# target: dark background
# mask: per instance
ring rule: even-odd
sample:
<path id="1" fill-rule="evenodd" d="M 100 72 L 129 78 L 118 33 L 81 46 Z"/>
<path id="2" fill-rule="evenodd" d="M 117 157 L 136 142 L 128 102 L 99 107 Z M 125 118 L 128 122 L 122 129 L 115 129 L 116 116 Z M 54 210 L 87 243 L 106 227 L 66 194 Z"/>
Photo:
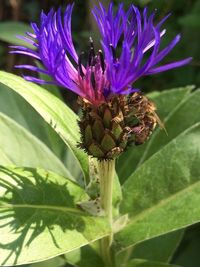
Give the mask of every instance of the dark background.
<path id="1" fill-rule="evenodd" d="M 139 0 L 131 1 L 127 0 L 123 3 L 128 7 L 130 3 L 136 4 L 141 8 L 147 4 L 150 10 L 158 9 L 157 16 L 157 20 L 163 18 L 167 13 L 172 12 L 172 14 L 165 24 L 167 31 L 163 40 L 163 45 L 168 44 L 177 33 L 181 33 L 182 37 L 181 41 L 165 60 L 164 64 L 174 60 L 178 60 L 190 56 L 194 58 L 190 65 L 164 73 L 149 77 L 142 78 L 137 82 L 137 86 L 145 92 L 156 90 L 160 90 L 194 84 L 197 88 L 200 84 L 200 73 L 199 69 L 200 63 L 200 0 Z M 15 70 L 13 66 L 17 63 L 31 63 L 30 59 L 16 55 L 12 55 L 8 53 L 9 49 L 7 44 L 16 43 L 15 34 L 22 32 L 25 26 L 17 23 L 11 24 L 5 24 L 7 21 L 28 23 L 32 21 L 38 21 L 41 10 L 49 11 L 51 7 L 57 8 L 61 5 L 64 7 L 72 1 L 62 0 L 52 1 L 54 0 L 0 0 L 0 68 L 7 71 L 21 74 L 21 72 Z M 95 41 L 95 45 L 99 47 L 99 34 L 96 26 L 90 12 L 91 8 L 97 1 L 92 1 L 76 0 L 74 9 L 72 25 L 74 42 L 79 53 L 88 49 L 88 40 L 91 35 Z M 181 244 L 174 257 L 173 262 L 181 265 L 185 267 L 200 267 L 200 224 L 187 229 L 185 236 Z M 66 90 L 61 91 L 67 103 L 73 104 L 75 108 L 76 98 L 73 94 Z M 109 1 L 103 0 L 104 4 L 108 5 Z M 120 1 L 115 0 L 116 7 Z"/>

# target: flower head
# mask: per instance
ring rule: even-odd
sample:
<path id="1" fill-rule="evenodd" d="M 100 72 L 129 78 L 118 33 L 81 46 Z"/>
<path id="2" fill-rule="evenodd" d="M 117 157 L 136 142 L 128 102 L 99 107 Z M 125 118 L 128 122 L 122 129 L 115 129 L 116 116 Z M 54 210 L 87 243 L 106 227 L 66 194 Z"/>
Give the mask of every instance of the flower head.
<path id="1" fill-rule="evenodd" d="M 52 78 L 51 82 L 69 89 L 79 95 L 79 103 L 83 110 L 81 119 L 79 123 L 81 135 L 81 142 L 80 146 L 89 154 L 100 159 L 113 159 L 123 152 L 129 145 L 133 143 L 137 145 L 144 143 L 148 138 L 159 121 L 155 111 L 156 109 L 153 103 L 146 98 L 140 91 L 132 86 L 136 80 L 143 76 L 150 75 L 161 72 L 184 65 L 190 62 L 191 58 L 185 59 L 160 66 L 159 63 L 173 48 L 180 41 L 180 35 L 177 35 L 166 48 L 160 50 L 161 40 L 166 31 L 161 29 L 163 24 L 169 15 L 164 18 L 157 24 L 154 23 L 155 12 L 148 16 L 146 7 L 141 14 L 137 7 L 131 5 L 128 11 L 124 11 L 123 4 L 119 5 L 118 11 L 114 13 L 112 2 L 106 10 L 101 3 L 92 11 L 100 30 L 102 37 L 101 44 L 103 49 L 96 52 L 92 38 L 90 38 L 90 48 L 89 48 L 87 64 L 83 65 L 83 59 L 86 55 L 82 53 L 78 56 L 73 44 L 71 30 L 71 18 L 73 5 L 68 5 L 64 14 L 64 18 L 62 18 L 61 9 L 56 12 L 52 10 L 46 15 L 42 12 L 40 25 L 31 24 L 34 33 L 27 33 L 27 37 L 21 37 L 33 45 L 37 50 L 33 50 L 20 46 L 14 46 L 12 53 L 24 54 L 41 61 L 45 69 L 29 65 L 21 65 L 16 67 L 44 73 L 48 75 Z M 25 79 L 31 81 L 39 83 L 47 83 L 46 81 L 25 75 Z"/>
<path id="2" fill-rule="evenodd" d="M 50 82 L 69 89 L 88 101 L 94 105 L 98 105 L 107 101 L 114 95 L 126 95 L 139 90 L 132 87 L 135 81 L 141 77 L 154 74 L 185 65 L 190 62 L 191 58 L 185 59 L 160 66 L 159 63 L 174 47 L 180 41 L 180 35 L 177 35 L 166 48 L 160 50 L 161 40 L 166 31 L 161 29 L 163 24 L 169 15 L 164 18 L 157 24 L 154 23 L 155 12 L 148 16 L 146 7 L 141 14 L 137 7 L 131 5 L 127 12 L 124 9 L 123 4 L 120 4 L 116 13 L 114 13 L 112 2 L 109 6 L 107 11 L 100 2 L 99 7 L 95 7 L 92 12 L 95 18 L 102 36 L 101 42 L 103 51 L 96 52 L 94 46 L 92 39 L 90 37 L 90 48 L 88 54 L 88 61 L 86 65 L 82 64 L 83 53 L 78 56 L 73 44 L 71 29 L 71 18 L 73 5 L 68 5 L 62 19 L 61 8 L 56 13 L 53 9 L 46 15 L 42 12 L 39 26 L 34 23 L 31 24 L 34 33 L 27 32 L 27 37 L 20 37 L 32 44 L 37 50 L 32 50 L 28 48 L 20 46 L 12 46 L 15 50 L 11 52 L 30 56 L 40 61 L 44 65 L 44 69 L 35 66 L 27 65 L 18 65 L 17 68 L 22 68 L 46 74 L 52 78 L 52 82 Z M 25 76 L 25 79 L 31 81 L 39 83 L 50 83 L 34 77 Z M 119 54 L 118 48 L 121 43 L 121 49 Z M 146 57 L 147 50 L 149 56 Z"/>

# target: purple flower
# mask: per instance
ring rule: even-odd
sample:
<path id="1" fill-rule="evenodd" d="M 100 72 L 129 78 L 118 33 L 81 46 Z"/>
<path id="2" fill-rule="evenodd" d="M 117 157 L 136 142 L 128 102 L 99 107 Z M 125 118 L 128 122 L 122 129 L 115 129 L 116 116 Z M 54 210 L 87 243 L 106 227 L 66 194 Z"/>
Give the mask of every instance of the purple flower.
<path id="1" fill-rule="evenodd" d="M 96 54 L 92 39 L 90 39 L 90 47 L 88 55 L 88 61 L 85 67 L 82 63 L 83 52 L 79 57 L 77 54 L 73 44 L 71 30 L 71 18 L 73 5 L 68 5 L 62 19 L 61 8 L 56 13 L 53 9 L 46 15 L 42 12 L 39 26 L 34 23 L 31 24 L 34 33 L 27 32 L 27 37 L 20 37 L 35 46 L 36 50 L 32 50 L 28 48 L 20 46 L 12 46 L 15 50 L 11 52 L 30 56 L 42 62 L 44 69 L 29 65 L 18 65 L 17 68 L 22 68 L 46 74 L 52 77 L 52 82 L 47 82 L 40 79 L 28 76 L 24 76 L 26 80 L 39 83 L 53 83 L 67 88 L 96 105 L 106 101 L 110 96 L 118 94 L 127 94 L 139 90 L 132 87 L 133 83 L 141 77 L 154 74 L 185 65 L 191 61 L 191 58 L 185 59 L 160 66 L 159 63 L 174 47 L 180 41 L 180 35 L 177 35 L 166 48 L 160 50 L 161 41 L 166 31 L 161 29 L 163 24 L 169 15 L 164 18 L 157 24 L 154 23 L 155 12 L 148 16 L 146 7 L 141 14 L 137 7 L 132 4 L 126 12 L 122 4 L 120 4 L 116 13 L 114 13 L 112 2 L 109 6 L 107 11 L 100 2 L 99 7 L 95 7 L 92 12 L 95 18 L 103 38 L 101 42 L 103 53 L 100 49 Z M 117 48 L 121 45 L 121 50 Z"/>

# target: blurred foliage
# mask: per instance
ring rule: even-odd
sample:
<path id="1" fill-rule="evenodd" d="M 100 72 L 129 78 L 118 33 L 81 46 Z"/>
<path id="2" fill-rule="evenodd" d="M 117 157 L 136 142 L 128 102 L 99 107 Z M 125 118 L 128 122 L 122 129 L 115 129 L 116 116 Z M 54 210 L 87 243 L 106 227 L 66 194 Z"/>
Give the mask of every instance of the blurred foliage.
<path id="1" fill-rule="evenodd" d="M 31 27 L 28 27 L 28 25 L 24 23 L 20 22 L 13 21 L 10 21 L 6 22 L 1 22 L 0 25 L 1 40 L 5 42 L 6 42 L 17 45 L 25 45 L 31 48 L 33 48 L 32 45 L 27 44 L 26 42 L 18 38 L 16 38 L 16 33 L 19 35 L 24 35 L 24 32 L 31 31 Z"/>

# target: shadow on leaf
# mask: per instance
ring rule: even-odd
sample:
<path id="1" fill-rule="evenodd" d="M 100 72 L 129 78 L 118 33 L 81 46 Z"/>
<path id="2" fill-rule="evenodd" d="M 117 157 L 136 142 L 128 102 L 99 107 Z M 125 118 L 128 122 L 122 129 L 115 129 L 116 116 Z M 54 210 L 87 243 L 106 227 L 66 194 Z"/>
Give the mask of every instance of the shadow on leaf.
<path id="1" fill-rule="evenodd" d="M 69 230 L 74 230 L 84 234 L 85 223 L 81 216 L 88 216 L 76 207 L 75 203 L 85 196 L 79 187 L 74 183 L 63 178 L 61 180 L 52 178 L 48 175 L 53 175 L 41 170 L 26 168 L 15 168 L 11 169 L 0 167 L 0 228 L 4 228 L 6 232 L 12 233 L 12 240 L 8 239 L 6 243 L 0 243 L 0 249 L 4 249 L 9 251 L 9 253 L 3 261 L 2 266 L 14 255 L 14 260 L 13 264 L 16 264 L 19 256 L 24 246 L 29 247 L 33 240 L 39 236 L 43 231 L 48 232 L 55 247 L 60 248 L 60 245 L 54 234 L 54 228 L 58 226 L 63 233 Z"/>

